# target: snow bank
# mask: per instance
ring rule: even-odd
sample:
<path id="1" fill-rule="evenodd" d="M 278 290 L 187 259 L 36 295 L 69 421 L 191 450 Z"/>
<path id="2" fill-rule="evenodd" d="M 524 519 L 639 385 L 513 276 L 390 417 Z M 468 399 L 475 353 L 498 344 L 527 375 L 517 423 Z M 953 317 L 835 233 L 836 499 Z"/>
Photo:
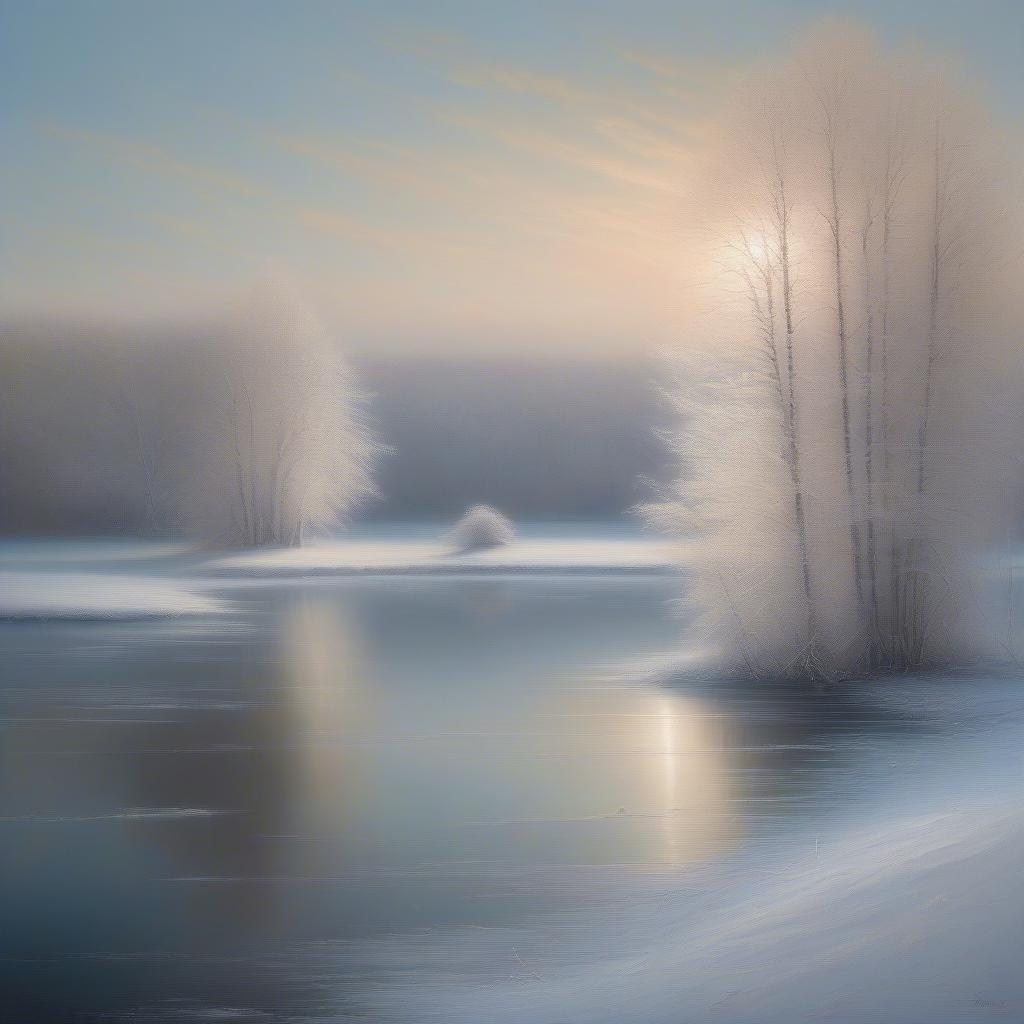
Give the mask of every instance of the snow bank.
<path id="1" fill-rule="evenodd" d="M 678 571 L 671 562 L 664 542 L 647 538 L 627 539 L 545 538 L 514 541 L 505 545 L 452 554 L 450 546 L 438 541 L 369 541 L 347 540 L 301 548 L 259 550 L 220 558 L 207 563 L 206 570 L 221 574 L 289 576 L 330 575 L 409 575 L 516 574 L 660 574 Z"/>
<path id="2" fill-rule="evenodd" d="M 215 614 L 226 610 L 225 604 L 181 583 L 150 578 L 104 574 L 24 573 L 0 572 L 0 619 L 130 619 L 154 617 Z"/>
<path id="3" fill-rule="evenodd" d="M 486 505 L 478 505 L 470 508 L 447 534 L 445 538 L 457 554 L 460 554 L 510 545 L 515 539 L 515 531 L 511 521 L 495 509 Z"/>

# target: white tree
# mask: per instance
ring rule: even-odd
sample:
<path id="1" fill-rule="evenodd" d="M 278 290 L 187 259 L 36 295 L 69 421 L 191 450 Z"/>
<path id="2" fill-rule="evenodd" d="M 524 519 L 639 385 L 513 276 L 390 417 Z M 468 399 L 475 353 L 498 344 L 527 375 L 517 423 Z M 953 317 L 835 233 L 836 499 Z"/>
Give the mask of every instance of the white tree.
<path id="1" fill-rule="evenodd" d="M 239 546 L 300 545 L 310 530 L 337 525 L 372 491 L 371 463 L 376 451 L 365 417 L 364 399 L 344 358 L 313 318 L 297 302 L 271 294 L 258 294 L 218 332 L 209 346 L 208 417 L 200 433 L 202 470 L 195 475 L 188 497 L 196 524 L 213 541 Z"/>
<path id="2" fill-rule="evenodd" d="M 719 312 L 716 339 L 683 356 L 669 388 L 679 418 L 671 444 L 679 465 L 677 481 L 647 512 L 658 526 L 699 538 L 691 554 L 696 633 L 726 661 L 758 675 L 828 676 L 890 667 L 903 669 L 961 654 L 980 640 L 977 562 L 1003 523 L 1008 425 L 1020 400 L 1020 369 L 1014 332 L 1007 335 L 1001 281 L 1014 223 L 1002 205 L 991 131 L 962 86 L 950 90 L 933 67 L 883 56 L 869 37 L 846 26 L 813 33 L 786 64 L 761 70 L 735 107 L 705 203 L 715 258 L 728 270 L 709 301 Z M 737 294 L 725 282 L 738 279 L 744 284 Z"/>

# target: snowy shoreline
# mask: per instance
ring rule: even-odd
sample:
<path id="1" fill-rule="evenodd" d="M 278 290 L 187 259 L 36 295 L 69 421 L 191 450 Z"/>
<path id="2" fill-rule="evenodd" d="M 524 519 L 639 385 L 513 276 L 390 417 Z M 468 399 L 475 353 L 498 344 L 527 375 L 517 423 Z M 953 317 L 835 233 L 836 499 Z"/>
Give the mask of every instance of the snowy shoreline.
<path id="1" fill-rule="evenodd" d="M 150 577 L 92 573 L 4 572 L 0 573 L 0 620 L 127 620 L 169 617 L 216 615 L 228 610 L 228 603 L 199 592 L 198 588 L 181 581 L 171 581 Z"/>
<path id="2" fill-rule="evenodd" d="M 664 543 L 644 537 L 584 537 L 555 535 L 516 540 L 506 545 L 455 554 L 444 539 L 409 536 L 341 539 L 300 548 L 271 548 L 229 552 L 207 552 L 181 545 L 155 545 L 145 542 L 58 541 L 0 545 L 0 620 L 135 620 L 168 617 L 216 615 L 231 609 L 232 605 L 212 593 L 238 582 L 319 580 L 333 578 L 533 576 L 643 579 L 674 574 L 679 569 L 670 562 Z M 137 562 L 131 574 L 123 573 L 123 564 Z"/>
<path id="3" fill-rule="evenodd" d="M 301 548 L 286 548 L 252 551 L 217 558 L 206 563 L 203 570 L 218 575 L 287 576 L 360 575 L 430 575 L 447 576 L 488 574 L 587 575 L 667 575 L 677 572 L 662 542 L 647 539 L 599 540 L 568 538 L 549 538 L 519 541 L 470 553 L 454 554 L 442 542 L 347 540 Z"/>

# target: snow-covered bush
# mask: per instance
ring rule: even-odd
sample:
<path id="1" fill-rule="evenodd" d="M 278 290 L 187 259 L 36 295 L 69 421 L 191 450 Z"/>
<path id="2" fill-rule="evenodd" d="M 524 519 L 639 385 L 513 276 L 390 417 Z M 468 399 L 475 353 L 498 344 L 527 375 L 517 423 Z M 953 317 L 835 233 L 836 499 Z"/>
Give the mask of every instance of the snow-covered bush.
<path id="1" fill-rule="evenodd" d="M 457 552 L 468 552 L 507 545 L 514 540 L 515 532 L 511 521 L 494 508 L 484 505 L 478 505 L 469 509 L 458 522 L 446 535 L 447 540 Z"/>

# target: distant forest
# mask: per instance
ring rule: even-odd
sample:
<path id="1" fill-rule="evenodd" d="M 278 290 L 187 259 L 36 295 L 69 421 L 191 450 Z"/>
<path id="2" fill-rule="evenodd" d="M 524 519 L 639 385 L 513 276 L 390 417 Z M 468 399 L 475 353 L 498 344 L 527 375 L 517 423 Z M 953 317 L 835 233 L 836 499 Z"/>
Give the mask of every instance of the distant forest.
<path id="1" fill-rule="evenodd" d="M 379 497 L 369 500 L 354 518 L 380 520 L 451 519 L 475 503 L 493 504 L 515 519 L 577 519 L 619 517 L 651 495 L 645 478 L 658 476 L 664 460 L 655 430 L 662 412 L 651 361 L 452 357 L 417 359 L 362 355 L 349 358 L 368 398 L 366 413 L 385 451 L 374 466 Z M 199 335 L 186 329 L 139 331 L 36 323 L 9 326 L 0 331 L 0 531 L 6 533 L 167 534 L 166 527 L 153 528 L 151 509 L 152 463 L 163 457 L 161 438 L 125 428 L 141 421 L 188 423 L 201 417 L 197 399 L 207 358 Z"/>

